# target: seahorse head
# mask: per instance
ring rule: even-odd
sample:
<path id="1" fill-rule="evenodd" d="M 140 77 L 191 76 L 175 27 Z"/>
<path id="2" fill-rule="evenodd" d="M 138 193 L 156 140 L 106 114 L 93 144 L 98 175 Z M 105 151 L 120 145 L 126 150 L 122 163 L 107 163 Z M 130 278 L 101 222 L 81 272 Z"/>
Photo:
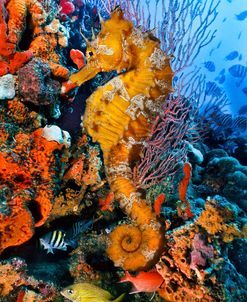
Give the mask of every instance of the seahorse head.
<path id="1" fill-rule="evenodd" d="M 110 19 L 105 21 L 101 22 L 101 30 L 97 37 L 96 37 L 91 41 L 87 41 L 87 49 L 86 53 L 87 65 L 79 72 L 71 76 L 70 80 L 78 85 L 80 85 L 86 81 L 94 77 L 97 73 L 102 72 L 107 72 L 115 70 L 119 72 L 123 69 L 129 67 L 129 48 L 127 44 L 127 37 L 131 32 L 133 28 L 133 24 L 129 21 L 123 18 L 123 13 L 120 7 L 117 7 L 111 14 Z"/>

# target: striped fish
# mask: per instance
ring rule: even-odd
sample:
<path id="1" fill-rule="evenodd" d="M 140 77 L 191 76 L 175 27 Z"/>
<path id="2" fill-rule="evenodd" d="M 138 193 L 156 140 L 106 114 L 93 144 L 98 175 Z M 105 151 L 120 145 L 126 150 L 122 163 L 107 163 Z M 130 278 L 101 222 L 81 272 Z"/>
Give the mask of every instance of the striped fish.
<path id="1" fill-rule="evenodd" d="M 79 236 L 86 231 L 87 231 L 92 224 L 94 220 L 90 220 L 86 221 L 82 220 L 82 221 L 75 222 L 70 229 L 66 232 L 65 239 L 66 244 L 74 248 L 77 246 L 77 241 Z"/>
<path id="2" fill-rule="evenodd" d="M 239 116 L 240 115 L 244 115 L 247 114 L 247 105 L 244 105 L 240 107 L 238 111 Z M 247 94 L 247 87 L 246 89 L 246 96 Z"/>
<path id="3" fill-rule="evenodd" d="M 242 90 L 242 91 L 246 96 L 247 94 L 247 87 L 244 87 Z"/>
<path id="4" fill-rule="evenodd" d="M 79 235 L 83 233 L 87 230 L 89 229 L 93 222 L 93 220 L 80 220 L 82 221 L 75 222 L 67 231 L 59 230 L 55 230 L 48 233 L 43 236 L 39 239 L 40 245 L 40 246 L 46 250 L 47 250 L 47 253 L 51 253 L 54 254 L 54 250 L 60 250 L 67 251 L 67 247 L 70 246 L 68 247 L 76 248 L 78 244 L 78 239 Z"/>
<path id="5" fill-rule="evenodd" d="M 239 54 L 238 51 L 236 51 L 236 50 L 231 52 L 224 58 L 227 60 L 233 60 L 237 58 Z"/>
<path id="6" fill-rule="evenodd" d="M 214 72 L 215 70 L 215 65 L 213 61 L 208 61 L 204 63 L 204 67 L 210 72 Z"/>
<path id="7" fill-rule="evenodd" d="M 240 78 L 244 78 L 246 76 L 247 72 L 247 67 L 243 65 L 239 64 L 237 64 L 232 66 L 228 69 L 230 74 L 234 77 Z"/>
<path id="8" fill-rule="evenodd" d="M 215 120 L 220 127 L 229 128 L 231 128 L 233 123 L 232 115 L 231 114 L 219 113 L 215 118 Z"/>
<path id="9" fill-rule="evenodd" d="M 239 131 L 241 132 L 245 132 L 247 129 L 247 118 L 244 116 L 238 116 L 234 119 L 233 123 L 233 127 L 234 129 Z"/>
<path id="10" fill-rule="evenodd" d="M 208 95 L 214 96 L 216 97 L 220 97 L 223 93 L 221 89 L 215 82 L 210 82 L 210 81 L 206 83 L 206 89 L 205 93 Z"/>
<path id="11" fill-rule="evenodd" d="M 51 253 L 54 254 L 54 250 L 61 250 L 66 251 L 67 249 L 67 245 L 68 245 L 65 241 L 66 232 L 59 230 L 55 230 L 46 234 L 39 239 L 41 247 L 43 247 L 46 251 L 47 249 L 47 253 Z"/>

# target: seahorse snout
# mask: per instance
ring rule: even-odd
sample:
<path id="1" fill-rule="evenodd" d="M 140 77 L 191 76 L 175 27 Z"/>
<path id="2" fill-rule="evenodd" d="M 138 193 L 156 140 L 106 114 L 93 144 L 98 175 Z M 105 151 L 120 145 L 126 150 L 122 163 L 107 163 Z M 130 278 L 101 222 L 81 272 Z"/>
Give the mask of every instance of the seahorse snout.
<path id="1" fill-rule="evenodd" d="M 68 93 L 71 90 L 77 87 L 78 87 L 89 80 L 93 78 L 100 72 L 101 72 L 101 69 L 97 61 L 90 61 L 78 72 L 74 74 L 72 74 L 67 82 L 65 82 L 62 84 L 61 93 L 64 94 Z"/>

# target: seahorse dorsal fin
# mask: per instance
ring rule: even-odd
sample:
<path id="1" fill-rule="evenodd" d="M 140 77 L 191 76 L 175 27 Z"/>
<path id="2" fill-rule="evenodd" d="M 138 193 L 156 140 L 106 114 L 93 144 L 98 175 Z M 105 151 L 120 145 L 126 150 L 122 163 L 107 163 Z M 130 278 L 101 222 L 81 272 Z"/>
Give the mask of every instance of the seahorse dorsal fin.
<path id="1" fill-rule="evenodd" d="M 145 32 L 144 31 L 144 36 L 147 37 L 152 40 L 158 42 L 160 42 L 160 40 L 155 36 L 156 28 L 154 28 L 149 30 Z"/>
<path id="2" fill-rule="evenodd" d="M 101 27 L 101 29 L 104 23 L 104 20 L 100 12 L 101 11 L 98 11 L 98 15 Z"/>
<path id="3" fill-rule="evenodd" d="M 91 27 L 92 35 L 92 40 L 95 40 L 96 36 L 95 35 L 94 29 L 95 28 Z"/>
<path id="4" fill-rule="evenodd" d="M 82 37 L 86 42 L 87 46 L 91 45 L 90 44 L 90 42 L 83 33 L 81 27 L 80 29 L 80 33 Z"/>

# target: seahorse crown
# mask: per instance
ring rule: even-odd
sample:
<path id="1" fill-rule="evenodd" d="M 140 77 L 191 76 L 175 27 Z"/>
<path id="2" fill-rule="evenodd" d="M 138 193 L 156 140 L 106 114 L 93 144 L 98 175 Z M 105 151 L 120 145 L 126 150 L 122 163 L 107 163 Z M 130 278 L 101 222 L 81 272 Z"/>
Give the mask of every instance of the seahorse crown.
<path id="1" fill-rule="evenodd" d="M 128 22 L 129 21 L 123 19 L 123 14 L 121 10 L 117 8 L 112 14 L 110 19 L 106 21 L 101 23 L 101 30 L 98 36 L 88 45 L 86 55 L 88 62 L 97 61 L 99 68 L 103 71 L 121 70 L 123 68 L 127 68 L 128 66 L 127 57 L 124 52 L 128 51 L 125 42 L 133 27 L 132 23 Z"/>

